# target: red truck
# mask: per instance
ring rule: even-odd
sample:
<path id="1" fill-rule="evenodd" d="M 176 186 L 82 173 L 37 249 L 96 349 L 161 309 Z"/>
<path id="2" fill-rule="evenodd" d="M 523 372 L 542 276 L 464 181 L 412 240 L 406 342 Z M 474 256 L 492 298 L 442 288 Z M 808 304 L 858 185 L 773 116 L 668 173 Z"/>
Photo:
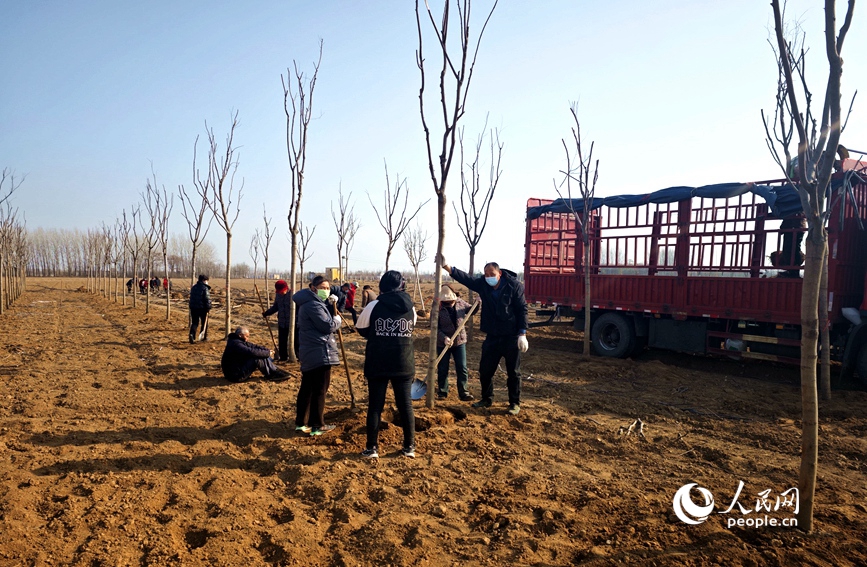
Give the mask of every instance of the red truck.
<path id="1" fill-rule="evenodd" d="M 780 180 L 744 184 L 736 183 L 698 187 L 674 187 L 644 195 L 630 195 L 595 199 L 591 206 L 589 266 L 583 266 L 583 244 L 572 212 L 583 210 L 583 199 L 528 199 L 524 273 L 527 301 L 544 306 L 540 313 L 555 318 L 574 317 L 575 328 L 584 329 L 584 270 L 590 270 L 591 338 L 594 351 L 601 356 L 628 357 L 646 347 L 798 363 L 799 353 L 804 224 L 802 207 L 795 188 Z M 867 167 L 861 161 L 845 160 L 831 181 L 831 212 L 828 222 L 829 266 L 828 296 L 833 358 L 842 362 L 844 374 L 857 373 L 867 384 L 867 297 L 864 290 L 867 271 Z"/>

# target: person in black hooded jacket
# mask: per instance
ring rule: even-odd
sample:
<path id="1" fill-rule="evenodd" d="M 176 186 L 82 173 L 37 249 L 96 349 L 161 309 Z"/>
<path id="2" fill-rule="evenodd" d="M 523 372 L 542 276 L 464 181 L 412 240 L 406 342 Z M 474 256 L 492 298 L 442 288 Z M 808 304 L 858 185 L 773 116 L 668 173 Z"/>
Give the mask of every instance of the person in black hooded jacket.
<path id="1" fill-rule="evenodd" d="M 259 370 L 268 381 L 281 381 L 288 378 L 288 373 L 276 367 L 272 358 L 273 352 L 268 348 L 249 342 L 250 331 L 245 326 L 239 326 L 234 333 L 228 335 L 225 349 L 221 359 L 221 368 L 226 379 L 235 383 L 248 381 L 255 370 Z"/>
<path id="2" fill-rule="evenodd" d="M 443 258 L 441 266 L 453 279 L 479 294 L 482 304 L 480 330 L 486 333 L 479 364 L 479 375 L 482 389 L 481 398 L 473 407 L 485 408 L 492 406 L 493 392 L 493 377 L 502 358 L 505 362 L 509 402 L 508 413 L 515 416 L 519 413 L 521 388 L 520 355 L 529 349 L 526 336 L 527 322 L 527 308 L 523 286 L 518 280 L 514 272 L 500 268 L 497 263 L 491 262 L 485 265 L 483 277 L 474 278 L 465 272 L 447 265 Z"/>
<path id="3" fill-rule="evenodd" d="M 195 343 L 198 328 L 201 323 L 201 341 L 207 341 L 207 332 L 208 314 L 212 307 L 212 301 L 210 295 L 211 288 L 208 284 L 209 279 L 207 275 L 202 274 L 198 276 L 197 283 L 191 287 L 190 291 L 189 300 L 190 320 L 189 339 L 190 344 Z"/>
<path id="4" fill-rule="evenodd" d="M 367 341 L 365 355 L 364 372 L 368 382 L 367 444 L 361 455 L 371 458 L 378 458 L 378 435 L 381 416 L 384 407 L 388 383 L 392 384 L 396 404 L 400 413 L 403 430 L 403 446 L 400 452 L 407 457 L 415 457 L 414 430 L 414 416 L 410 391 L 415 372 L 414 350 L 412 336 L 417 317 L 411 298 L 405 291 L 405 280 L 399 272 L 391 270 L 385 273 L 380 280 L 380 296 L 366 306 L 358 318 L 356 329 Z"/>

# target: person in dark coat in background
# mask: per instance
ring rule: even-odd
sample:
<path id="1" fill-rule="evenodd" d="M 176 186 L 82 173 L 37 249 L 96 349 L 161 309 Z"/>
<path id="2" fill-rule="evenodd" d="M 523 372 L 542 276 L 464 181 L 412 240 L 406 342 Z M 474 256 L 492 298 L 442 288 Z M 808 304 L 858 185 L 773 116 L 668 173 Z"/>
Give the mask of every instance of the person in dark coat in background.
<path id="1" fill-rule="evenodd" d="M 450 285 L 442 285 L 440 296 L 441 301 L 438 320 L 437 352 L 438 356 L 448 345 L 449 350 L 440 361 L 437 368 L 438 381 L 437 394 L 438 398 L 445 399 L 448 395 L 448 377 L 450 362 L 450 357 L 454 359 L 456 372 L 459 397 L 461 401 L 470 401 L 475 398 L 467 391 L 468 375 L 466 357 L 467 332 L 464 328 L 452 341 L 451 337 L 466 318 L 471 306 L 465 301 L 457 297 Z"/>
<path id="2" fill-rule="evenodd" d="M 283 362 L 288 361 L 288 338 L 290 326 L 290 313 L 292 298 L 287 282 L 283 280 L 278 280 L 275 284 L 275 296 L 274 301 L 271 307 L 263 312 L 263 318 L 277 313 L 278 331 L 279 362 Z"/>
<path id="3" fill-rule="evenodd" d="M 210 287 L 208 284 L 209 277 L 203 274 L 198 276 L 198 280 L 196 284 L 191 287 L 189 298 L 190 321 L 189 338 L 190 345 L 195 343 L 198 328 L 201 323 L 201 331 L 200 335 L 203 342 L 207 340 L 207 332 L 208 314 L 212 307 L 212 303 L 210 295 Z"/>
<path id="4" fill-rule="evenodd" d="M 249 330 L 243 326 L 239 326 L 234 333 L 229 334 L 224 352 L 221 361 L 221 367 L 225 378 L 230 381 L 236 383 L 248 381 L 255 370 L 259 370 L 268 381 L 281 381 L 288 378 L 288 373 L 276 367 L 271 357 L 273 352 L 265 347 L 249 342 Z"/>
<path id="5" fill-rule="evenodd" d="M 333 333 L 338 332 L 342 321 L 339 315 L 335 314 L 327 303 L 332 298 L 330 282 L 322 276 L 315 276 L 308 288 L 297 292 L 292 298 L 298 308 L 298 320 L 299 354 L 302 377 L 297 397 L 295 426 L 297 431 L 315 436 L 331 431 L 335 426 L 324 424 L 325 397 L 330 384 L 332 366 L 340 364 L 337 346 Z"/>
<path id="6" fill-rule="evenodd" d="M 361 454 L 368 458 L 378 458 L 378 434 L 388 386 L 391 382 L 403 429 L 403 446 L 400 454 L 411 458 L 415 458 L 414 425 L 414 416 L 411 397 L 411 386 L 415 372 L 414 350 L 412 336 L 417 317 L 411 298 L 405 291 L 405 281 L 400 272 L 392 270 L 384 273 L 380 281 L 380 296 L 366 306 L 359 317 L 356 327 L 360 334 L 367 339 L 365 354 L 364 372 L 368 382 L 369 399 L 366 425 L 367 433 L 366 449 Z"/>
<path id="7" fill-rule="evenodd" d="M 479 294 L 482 301 L 482 308 L 480 328 L 486 335 L 482 348 L 479 370 L 482 391 L 480 400 L 472 406 L 482 408 L 491 406 L 493 397 L 493 378 L 501 358 L 505 360 L 509 401 L 508 414 L 517 415 L 520 410 L 521 378 L 520 369 L 520 355 L 528 350 L 528 344 L 526 336 L 527 322 L 527 308 L 523 286 L 517 279 L 516 274 L 508 270 L 501 270 L 497 263 L 491 262 L 485 265 L 483 277 L 475 278 L 456 268 L 451 267 L 442 259 L 441 267 L 454 279 Z"/>
<path id="8" fill-rule="evenodd" d="M 134 283 L 132 278 L 131 278 L 126 282 L 127 292 L 128 293 L 132 294 L 133 283 Z"/>

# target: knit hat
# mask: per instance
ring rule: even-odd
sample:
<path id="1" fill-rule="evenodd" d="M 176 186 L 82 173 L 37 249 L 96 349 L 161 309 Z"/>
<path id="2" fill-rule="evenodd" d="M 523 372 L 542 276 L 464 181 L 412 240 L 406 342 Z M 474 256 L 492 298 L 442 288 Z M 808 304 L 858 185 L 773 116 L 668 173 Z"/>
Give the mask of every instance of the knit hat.
<path id="1" fill-rule="evenodd" d="M 385 293 L 397 290 L 401 290 L 405 289 L 406 282 L 399 271 L 391 270 L 384 273 L 380 280 L 379 284 L 380 292 Z"/>
<path id="2" fill-rule="evenodd" d="M 447 285 L 442 285 L 440 292 L 440 301 L 456 301 L 457 297 L 452 288 Z"/>
<path id="3" fill-rule="evenodd" d="M 278 280 L 275 284 L 275 290 L 278 292 L 287 291 L 288 289 L 288 284 L 286 281 L 282 280 Z"/>

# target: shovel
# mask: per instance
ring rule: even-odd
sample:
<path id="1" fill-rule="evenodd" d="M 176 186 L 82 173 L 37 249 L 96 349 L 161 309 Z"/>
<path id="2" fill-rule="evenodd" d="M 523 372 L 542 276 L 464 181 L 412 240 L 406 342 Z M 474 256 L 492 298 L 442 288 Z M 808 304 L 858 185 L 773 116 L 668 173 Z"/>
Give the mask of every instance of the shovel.
<path id="1" fill-rule="evenodd" d="M 480 304 L 480 300 L 478 298 L 470 308 L 463 320 L 457 327 L 455 331 L 450 338 L 450 341 L 440 353 L 434 363 L 434 367 L 438 366 L 439 362 L 447 353 L 456 337 L 460 334 L 466 323 Z M 415 378 L 411 387 L 411 396 L 412 400 L 418 400 L 425 396 L 427 389 L 426 381 Z"/>
<path id="2" fill-rule="evenodd" d="M 354 410 L 356 406 L 354 392 L 347 360 L 344 344 L 343 336 L 339 328 L 336 333 L 337 334 L 348 383 L 348 387 L 351 400 L 350 409 Z M 331 303 L 335 316 L 340 315 L 335 302 Z"/>

